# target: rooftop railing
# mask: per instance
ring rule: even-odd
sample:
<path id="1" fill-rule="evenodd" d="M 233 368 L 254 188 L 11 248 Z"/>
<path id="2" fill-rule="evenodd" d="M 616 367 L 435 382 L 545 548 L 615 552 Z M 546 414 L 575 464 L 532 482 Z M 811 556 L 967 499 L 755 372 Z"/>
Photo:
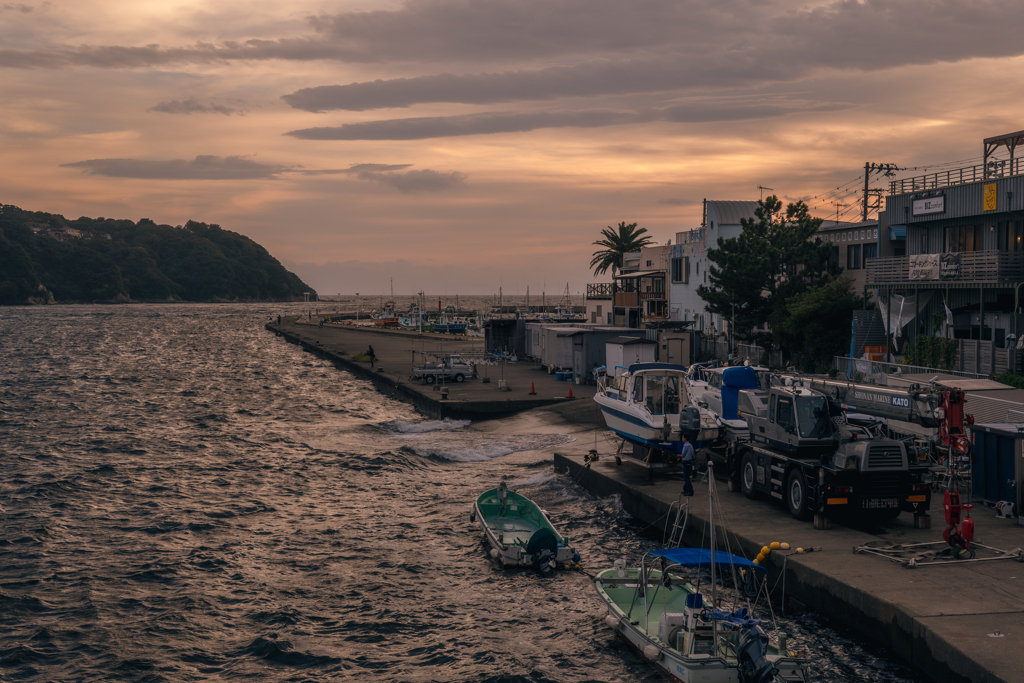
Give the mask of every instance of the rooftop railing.
<path id="1" fill-rule="evenodd" d="M 898 195 L 922 191 L 932 190 L 1018 175 L 1024 173 L 1024 161 L 1020 158 L 989 161 L 987 165 L 983 164 L 890 181 L 890 195 Z"/>

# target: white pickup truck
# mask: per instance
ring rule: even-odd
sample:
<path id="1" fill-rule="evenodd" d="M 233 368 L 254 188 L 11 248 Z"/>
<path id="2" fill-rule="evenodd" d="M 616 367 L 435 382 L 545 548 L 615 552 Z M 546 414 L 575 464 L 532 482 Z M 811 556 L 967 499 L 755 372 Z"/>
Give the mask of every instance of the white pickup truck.
<path id="1" fill-rule="evenodd" d="M 462 383 L 467 377 L 472 377 L 474 372 L 473 365 L 467 360 L 458 355 L 446 355 L 439 363 L 427 363 L 414 369 L 413 374 L 413 379 L 422 379 L 428 384 L 433 384 L 440 380 L 444 381 L 451 380 L 457 383 Z"/>

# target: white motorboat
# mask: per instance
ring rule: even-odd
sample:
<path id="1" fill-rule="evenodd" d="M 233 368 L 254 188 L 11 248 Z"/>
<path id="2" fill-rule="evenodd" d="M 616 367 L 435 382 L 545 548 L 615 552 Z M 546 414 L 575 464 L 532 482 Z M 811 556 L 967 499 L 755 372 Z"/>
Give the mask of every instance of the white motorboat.
<path id="1" fill-rule="evenodd" d="M 686 366 L 663 363 L 638 363 L 630 366 L 626 372 L 612 378 L 600 378 L 595 399 L 601 409 L 609 428 L 632 443 L 673 454 L 682 453 L 682 435 L 685 434 L 695 448 L 708 446 L 719 437 L 719 422 L 709 410 L 692 405 L 684 382 Z"/>
<path id="2" fill-rule="evenodd" d="M 748 366 L 706 368 L 701 372 L 707 382 L 702 395 L 702 401 L 708 409 L 717 415 L 726 431 L 731 434 L 744 435 L 748 433 L 747 423 L 739 415 L 737 411 L 739 392 L 743 390 L 760 388 L 756 368 Z M 735 441 L 734 437 L 727 441 Z"/>

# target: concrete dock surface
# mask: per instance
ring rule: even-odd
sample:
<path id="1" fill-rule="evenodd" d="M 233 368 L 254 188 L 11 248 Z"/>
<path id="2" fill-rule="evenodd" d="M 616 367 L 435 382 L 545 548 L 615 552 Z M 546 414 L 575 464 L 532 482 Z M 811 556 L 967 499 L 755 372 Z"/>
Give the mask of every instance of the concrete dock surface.
<path id="1" fill-rule="evenodd" d="M 340 367 L 374 383 L 378 389 L 390 396 L 408 401 L 430 417 L 477 420 L 501 417 L 538 407 L 576 400 L 583 401 L 592 406 L 596 387 L 560 381 L 533 362 L 523 361 L 478 365 L 477 376 L 458 383 L 450 381 L 432 385 L 410 378 L 414 367 L 443 354 L 456 353 L 480 357 L 485 354 L 483 338 L 356 326 L 325 324 L 322 328 L 315 317 L 310 321 L 269 322 L 266 327 L 309 350 L 333 361 Z M 355 361 L 353 357 L 366 352 L 371 345 L 377 358 L 371 369 L 369 362 Z M 507 390 L 501 390 L 499 380 L 503 380 Z"/>
<path id="2" fill-rule="evenodd" d="M 969 681 L 973 683 L 1019 683 L 1024 680 L 1024 562 L 1014 559 L 981 560 L 999 555 L 979 547 L 975 562 L 909 568 L 883 557 L 853 551 L 862 546 L 941 542 L 944 523 L 941 492 L 933 495 L 931 529 L 914 529 L 913 516 L 904 512 L 895 521 L 855 528 L 833 518 L 830 530 L 816 530 L 812 522 L 795 520 L 776 500 L 749 500 L 743 494 L 729 492 L 723 470 L 716 478 L 716 528 L 727 531 L 733 552 L 751 558 L 773 541 L 790 543 L 790 551 L 772 550 L 765 562 L 775 604 L 781 604 L 782 570 L 785 562 L 785 608 L 808 609 L 845 624 L 863 637 L 886 646 L 934 681 Z M 596 440 L 579 434 L 576 442 L 555 449 L 555 470 L 566 471 L 583 487 L 597 496 L 619 495 L 624 509 L 660 536 L 671 504 L 679 500 L 683 485 L 682 471 L 649 479 L 646 469 L 627 462 L 617 466 L 610 439 L 597 439 L 599 460 L 586 469 L 584 458 Z M 973 509 L 976 543 L 1012 552 L 1024 547 L 1024 528 L 1015 519 L 998 519 L 994 510 L 983 506 Z M 701 474 L 694 476 L 695 495 L 689 501 L 690 522 L 683 542 L 700 547 L 708 517 L 708 484 Z M 797 554 L 797 548 L 821 547 L 821 551 Z M 941 551 L 943 543 L 929 548 Z"/>

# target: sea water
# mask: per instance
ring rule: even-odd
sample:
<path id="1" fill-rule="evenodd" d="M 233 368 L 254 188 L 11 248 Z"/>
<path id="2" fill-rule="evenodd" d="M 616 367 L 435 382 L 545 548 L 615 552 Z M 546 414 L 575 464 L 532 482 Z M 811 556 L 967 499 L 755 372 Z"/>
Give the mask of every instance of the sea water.
<path id="1" fill-rule="evenodd" d="M 169 681 L 244 679 L 274 681 L 655 681 L 660 679 L 603 624 L 604 611 L 588 576 L 622 557 L 632 562 L 657 542 L 624 512 L 618 500 L 594 497 L 551 468 L 552 449 L 576 437 L 556 430 L 522 430 L 516 420 L 482 425 L 426 418 L 404 403 L 389 400 L 364 382 L 266 331 L 262 324 L 276 314 L 296 315 L 316 305 L 201 305 L 59 306 L 0 310 L 0 680 Z M 583 556 L 584 570 L 541 577 L 531 570 L 503 570 L 489 559 L 479 528 L 468 518 L 473 499 L 502 480 L 538 502 Z M 815 615 L 800 615 L 781 622 L 822 681 L 912 681 L 915 675 L 878 652 L 828 628 Z"/>

